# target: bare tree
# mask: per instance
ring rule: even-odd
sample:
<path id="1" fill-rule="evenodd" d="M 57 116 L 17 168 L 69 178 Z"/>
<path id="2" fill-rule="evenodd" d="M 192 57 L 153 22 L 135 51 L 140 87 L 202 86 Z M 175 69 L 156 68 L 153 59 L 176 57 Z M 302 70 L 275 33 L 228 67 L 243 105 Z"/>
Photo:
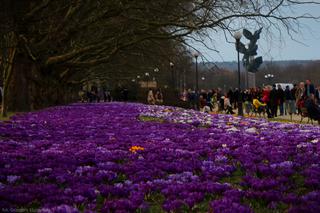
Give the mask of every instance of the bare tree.
<path id="1" fill-rule="evenodd" d="M 141 55 L 148 56 L 149 61 L 161 55 L 165 58 L 163 45 L 169 40 L 178 45 L 170 46 L 179 50 L 167 52 L 180 54 L 179 48 L 183 45 L 190 46 L 188 40 L 192 39 L 202 41 L 214 31 L 223 31 L 227 35 L 245 26 L 260 27 L 270 31 L 275 29 L 282 33 L 284 28 L 289 35 L 299 29 L 299 20 L 318 18 L 308 14 L 298 14 L 290 13 L 295 7 L 305 4 L 320 4 L 316 1 L 268 0 L 209 0 L 205 1 L 191 0 L 115 0 L 111 1 L 89 0 L 35 0 L 23 1 L 1 0 L 0 25 L 1 39 L 1 67 L 3 75 L 4 92 L 2 109 L 4 114 L 10 104 L 10 92 L 22 90 L 26 91 L 26 96 L 30 97 L 29 104 L 32 109 L 42 107 L 46 104 L 57 104 L 55 100 L 65 93 L 63 90 L 69 87 L 71 82 L 80 82 L 88 78 L 88 73 L 92 76 L 101 76 L 102 66 L 115 68 L 103 73 L 112 75 L 118 70 L 122 70 L 126 67 L 132 67 L 133 72 L 135 67 L 143 67 L 146 63 L 139 60 Z M 24 89 L 16 82 L 19 77 L 29 79 Z M 148 54 L 152 45 L 158 54 Z M 120 72 L 119 75 L 128 76 L 126 72 Z"/>

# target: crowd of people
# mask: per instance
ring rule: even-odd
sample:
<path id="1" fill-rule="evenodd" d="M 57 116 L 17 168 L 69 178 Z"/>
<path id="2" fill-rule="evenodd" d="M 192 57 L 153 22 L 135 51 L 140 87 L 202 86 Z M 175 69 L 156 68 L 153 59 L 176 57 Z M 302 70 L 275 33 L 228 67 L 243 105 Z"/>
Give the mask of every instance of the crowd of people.
<path id="1" fill-rule="evenodd" d="M 83 89 L 79 91 L 79 97 L 81 102 L 96 103 L 102 102 L 121 101 L 127 102 L 129 99 L 129 91 L 126 87 L 118 88 L 117 88 L 113 90 L 108 90 L 94 86 L 92 86 L 90 90 L 85 90 Z M 148 88 L 147 96 L 146 100 L 148 104 L 156 104 L 160 105 L 163 104 L 163 94 L 161 89 L 157 89 L 153 90 L 151 87 L 149 90 Z M 134 96 L 137 94 L 131 94 L 135 91 L 130 91 L 131 95 L 132 96 Z M 130 100 L 132 101 L 132 97 Z"/>
<path id="2" fill-rule="evenodd" d="M 154 92 L 153 89 L 150 88 L 147 95 L 147 100 L 148 104 L 152 104 L 152 105 L 156 104 L 159 105 L 163 104 L 163 94 L 161 90 L 162 89 L 157 89 L 154 94 Z"/>
<path id="3" fill-rule="evenodd" d="M 217 107 L 218 112 L 224 111 L 231 114 L 236 113 L 232 110 L 238 109 L 239 103 L 243 106 L 244 113 L 251 115 L 254 113 L 266 113 L 269 118 L 286 115 L 301 114 L 301 109 L 306 107 L 310 118 L 320 121 L 320 85 L 316 88 L 309 79 L 305 81 L 294 85 L 292 89 L 288 85 L 284 88 L 282 88 L 281 84 L 276 85 L 252 88 L 241 91 L 238 89 L 231 89 L 225 93 L 219 88 L 206 91 L 202 89 L 198 94 L 190 89 L 182 94 L 181 99 L 189 103 L 190 108 L 206 112 L 214 111 Z"/>
<path id="4" fill-rule="evenodd" d="M 109 90 L 107 90 L 93 86 L 92 86 L 90 90 L 80 90 L 79 92 L 79 96 L 81 100 L 81 102 L 88 102 L 90 103 L 103 101 L 104 102 L 111 102 L 113 99 Z M 123 95 L 127 97 L 127 94 L 125 94 Z"/>
<path id="5" fill-rule="evenodd" d="M 224 112 L 228 114 L 234 114 L 236 109 L 239 107 L 243 107 L 243 112 L 251 117 L 254 113 L 265 116 L 266 114 L 270 118 L 287 115 L 302 114 L 302 109 L 305 109 L 308 113 L 309 117 L 320 122 L 320 84 L 317 88 L 310 80 L 305 80 L 307 81 L 296 84 L 291 88 L 288 84 L 283 88 L 282 84 L 272 85 L 267 85 L 263 87 L 250 88 L 244 90 L 234 89 L 230 89 L 226 92 L 219 88 L 210 90 L 200 90 L 198 94 L 193 89 L 186 90 L 182 93 L 180 98 L 183 102 L 188 103 L 189 108 L 190 108 L 204 112 L 211 112 L 215 111 L 220 112 Z M 99 101 L 109 102 L 118 99 L 113 99 L 109 90 L 99 89 L 93 86 L 90 91 L 81 90 L 79 93 L 82 102 L 101 102 Z M 153 105 L 153 104 L 162 105 L 164 101 L 164 97 L 161 89 L 152 89 L 150 88 L 147 93 L 146 103 Z M 128 89 L 122 88 L 118 95 L 121 101 L 128 101 Z"/>

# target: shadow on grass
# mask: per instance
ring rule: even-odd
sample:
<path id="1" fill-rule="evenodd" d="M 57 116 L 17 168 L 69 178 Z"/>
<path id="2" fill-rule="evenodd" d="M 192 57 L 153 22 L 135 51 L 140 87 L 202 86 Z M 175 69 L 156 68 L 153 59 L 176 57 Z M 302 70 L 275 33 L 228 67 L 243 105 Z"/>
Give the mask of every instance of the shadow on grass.
<path id="1" fill-rule="evenodd" d="M 11 119 L 11 117 L 15 115 L 17 113 L 12 112 L 8 112 L 6 117 L 2 117 L 0 114 L 0 121 L 7 121 Z"/>

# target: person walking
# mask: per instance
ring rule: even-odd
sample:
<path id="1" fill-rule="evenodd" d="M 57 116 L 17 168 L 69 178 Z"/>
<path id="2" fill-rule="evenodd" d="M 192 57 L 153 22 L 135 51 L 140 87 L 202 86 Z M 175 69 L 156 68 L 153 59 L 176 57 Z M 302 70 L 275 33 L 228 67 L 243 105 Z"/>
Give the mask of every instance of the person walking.
<path id="1" fill-rule="evenodd" d="M 103 88 L 99 88 L 97 96 L 97 102 L 99 102 L 103 100 L 104 100 L 104 93 Z"/>
<path id="2" fill-rule="evenodd" d="M 190 106 L 191 109 L 197 110 L 196 94 L 197 93 L 193 90 L 189 89 L 188 92 L 188 99 Z"/>
<path id="3" fill-rule="evenodd" d="M 304 82 L 300 82 L 299 85 L 299 87 L 297 89 L 295 93 L 296 105 L 296 106 L 298 110 L 298 114 L 301 114 L 301 110 L 300 103 L 302 102 L 303 96 L 305 89 L 305 87 Z"/>
<path id="4" fill-rule="evenodd" d="M 292 120 L 292 114 L 295 113 L 295 103 L 293 95 L 289 87 L 290 86 L 286 86 L 284 93 L 285 93 L 285 115 L 289 114 Z"/>
<path id="5" fill-rule="evenodd" d="M 291 92 L 294 102 L 294 114 L 298 113 L 297 112 L 296 110 L 297 110 L 296 104 L 297 100 L 296 102 L 296 96 L 295 95 L 297 91 L 298 87 L 297 84 L 294 84 L 294 86 L 291 90 Z"/>
<path id="6" fill-rule="evenodd" d="M 211 100 L 211 104 L 213 109 L 215 109 L 217 102 L 217 94 L 216 90 L 213 89 L 212 92 L 213 90 L 213 94 Z"/>
<path id="7" fill-rule="evenodd" d="M 230 100 L 227 94 L 224 98 L 224 108 L 227 114 L 235 114 L 232 109 L 232 104 L 231 106 Z"/>
<path id="8" fill-rule="evenodd" d="M 236 88 L 234 92 L 233 93 L 233 99 L 234 109 L 237 109 L 238 107 L 238 102 L 240 101 L 241 97 L 241 93 L 240 89 Z"/>
<path id="9" fill-rule="evenodd" d="M 207 99 L 206 102 L 207 100 L 207 105 L 210 109 L 210 111 L 213 111 L 212 99 L 213 97 L 213 90 L 209 90 L 207 95 Z"/>
<path id="10" fill-rule="evenodd" d="M 315 87 L 311 82 L 310 80 L 306 80 L 304 95 L 309 98 L 309 97 L 312 95 L 310 94 L 315 95 Z"/>
<path id="11" fill-rule="evenodd" d="M 199 109 L 202 113 L 203 112 L 205 111 L 206 103 L 206 99 L 202 96 L 204 95 L 200 95 L 199 98 Z"/>
<path id="12" fill-rule="evenodd" d="M 297 101 L 302 98 L 303 95 L 305 90 L 305 86 L 304 82 L 300 82 L 298 87 L 295 93 L 296 101 Z"/>
<path id="13" fill-rule="evenodd" d="M 234 100 L 234 93 L 232 89 L 233 88 L 230 88 L 227 94 L 228 97 L 230 101 L 231 106 L 233 106 Z"/>
<path id="14" fill-rule="evenodd" d="M 156 104 L 160 105 L 163 104 L 163 95 L 161 89 L 159 89 L 156 91 L 155 100 Z"/>
<path id="15" fill-rule="evenodd" d="M 148 104 L 154 105 L 155 104 L 155 100 L 153 92 L 154 91 L 150 88 L 147 96 L 147 100 Z"/>
<path id="16" fill-rule="evenodd" d="M 124 102 L 127 102 L 128 101 L 128 97 L 129 93 L 128 89 L 125 87 L 124 89 L 123 87 L 122 94 L 122 98 Z"/>
<path id="17" fill-rule="evenodd" d="M 320 106 L 320 85 L 319 85 L 316 90 L 315 95 L 316 104 Z"/>
<path id="18" fill-rule="evenodd" d="M 271 114 L 272 117 L 277 117 L 278 100 L 278 99 L 276 87 L 276 85 L 274 85 L 273 84 L 272 89 L 270 92 L 269 98 L 270 102 Z"/>
<path id="19" fill-rule="evenodd" d="M 314 94 L 311 94 L 309 98 L 306 99 L 305 106 L 307 109 L 309 117 L 314 120 L 318 121 L 319 126 L 320 124 L 320 106 L 318 106 L 315 102 L 315 98 Z"/>
<path id="20" fill-rule="evenodd" d="M 244 105 L 245 112 L 249 117 L 251 110 L 252 112 L 252 107 L 253 95 L 249 90 L 245 90 L 243 95 Z"/>
<path id="21" fill-rule="evenodd" d="M 273 116 L 272 111 L 271 113 L 272 108 L 270 100 L 270 94 L 272 87 L 270 85 L 266 85 L 268 86 L 265 86 L 262 92 L 262 102 L 266 104 L 267 104 L 266 109 L 267 114 L 268 118 L 272 118 Z"/>
<path id="22" fill-rule="evenodd" d="M 280 116 L 283 116 L 284 114 L 284 105 L 285 95 L 284 90 L 283 90 L 281 85 L 279 84 L 278 83 L 277 96 L 280 113 Z"/>

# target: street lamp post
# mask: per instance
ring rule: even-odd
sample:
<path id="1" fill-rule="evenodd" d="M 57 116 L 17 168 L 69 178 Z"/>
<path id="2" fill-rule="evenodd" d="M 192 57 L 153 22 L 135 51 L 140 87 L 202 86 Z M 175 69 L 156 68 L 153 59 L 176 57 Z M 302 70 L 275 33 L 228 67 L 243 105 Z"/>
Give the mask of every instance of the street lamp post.
<path id="1" fill-rule="evenodd" d="M 175 85 L 174 72 L 174 63 L 172 62 L 169 63 L 171 70 L 171 74 L 172 88 L 175 89 Z"/>
<path id="2" fill-rule="evenodd" d="M 158 67 L 157 66 L 154 70 L 156 78 L 157 77 L 158 79 L 157 73 L 160 71 Z M 159 87 L 158 84 L 160 82 L 155 82 L 157 83 L 157 87 Z M 155 78 L 154 77 L 155 80 L 154 81 L 157 79 Z"/>
<path id="3" fill-rule="evenodd" d="M 195 90 L 196 90 L 196 94 L 198 94 L 199 90 L 198 79 L 198 59 L 199 53 L 198 52 L 194 52 L 193 55 L 195 57 L 196 63 L 196 68 L 195 72 L 196 71 L 195 76 L 196 80 L 195 78 L 196 87 Z"/>
<path id="4" fill-rule="evenodd" d="M 269 82 L 270 85 L 271 83 L 271 82 L 274 77 L 274 75 L 272 74 L 267 74 L 264 76 L 266 80 L 267 79 Z"/>
<path id="5" fill-rule="evenodd" d="M 242 97 L 241 88 L 241 82 L 240 65 L 240 55 L 239 51 L 240 45 L 239 47 L 241 36 L 242 38 L 242 33 L 243 32 L 239 31 L 234 34 L 234 37 L 236 41 L 237 58 L 238 66 L 238 91 L 239 89 L 238 98 L 238 115 L 243 116 Z"/>
<path id="6" fill-rule="evenodd" d="M 201 77 L 202 83 L 202 88 L 206 87 L 205 86 L 205 79 L 207 79 L 203 76 Z"/>
<path id="7" fill-rule="evenodd" d="M 184 68 L 183 73 L 183 92 L 186 88 L 186 71 Z"/>
<path id="8" fill-rule="evenodd" d="M 147 78 L 147 90 L 149 87 L 148 88 L 149 78 L 150 74 L 147 72 L 146 71 L 145 75 Z"/>

